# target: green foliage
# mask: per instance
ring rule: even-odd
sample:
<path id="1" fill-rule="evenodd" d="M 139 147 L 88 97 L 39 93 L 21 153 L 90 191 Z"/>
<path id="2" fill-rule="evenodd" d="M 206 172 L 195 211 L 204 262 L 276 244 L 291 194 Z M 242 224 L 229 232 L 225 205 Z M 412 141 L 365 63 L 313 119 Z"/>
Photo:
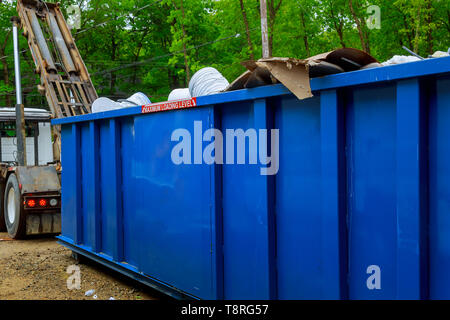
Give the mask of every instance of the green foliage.
<path id="1" fill-rule="evenodd" d="M 231 82 L 245 70 L 240 63 L 253 57 L 257 59 L 261 57 L 260 11 L 258 0 L 60 0 L 63 13 L 71 5 L 78 5 L 81 9 L 81 30 L 72 30 L 75 40 L 89 70 L 99 95 L 116 99 L 126 97 L 137 91 L 145 92 L 154 102 L 165 100 L 172 89 L 188 86 L 188 77 L 204 66 L 216 67 Z M 396 54 L 407 54 L 402 48 L 402 44 L 424 56 L 438 50 L 446 51 L 450 45 L 450 0 L 267 0 L 269 17 L 274 22 L 270 31 L 273 39 L 273 56 L 304 58 L 344 46 L 370 50 L 371 54 L 382 62 Z M 0 56 L 7 56 L 0 65 L 0 106 L 14 104 L 12 44 L 10 16 L 16 15 L 14 0 L 0 2 Z M 45 105 L 45 99 L 38 94 L 35 88 L 40 79 L 33 73 L 34 64 L 28 52 L 22 58 L 23 83 L 27 106 Z M 380 8 L 381 29 L 368 28 L 366 21 L 373 13 L 367 10 L 373 4 Z M 21 48 L 27 48 L 26 41 L 21 38 Z M 5 82 L 5 75 L 9 78 L 9 83 Z"/>

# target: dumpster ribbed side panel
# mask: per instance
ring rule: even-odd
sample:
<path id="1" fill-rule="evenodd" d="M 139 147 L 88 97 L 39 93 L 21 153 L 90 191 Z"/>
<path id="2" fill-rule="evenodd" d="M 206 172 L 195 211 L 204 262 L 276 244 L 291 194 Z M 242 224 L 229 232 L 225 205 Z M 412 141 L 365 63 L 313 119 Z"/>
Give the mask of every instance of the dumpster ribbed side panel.
<path id="1" fill-rule="evenodd" d="M 82 243 L 93 250 L 95 247 L 95 236 L 96 212 L 93 208 L 93 199 L 95 196 L 95 186 L 92 185 L 94 172 L 93 172 L 96 161 L 93 157 L 91 144 L 95 141 L 91 140 L 89 124 L 83 124 L 79 126 L 80 128 L 80 132 L 81 172 L 81 184 L 80 182 L 81 189 L 80 198 L 82 214 Z"/>
<path id="2" fill-rule="evenodd" d="M 429 95 L 429 182 L 429 227 L 428 231 L 429 235 L 429 246 L 430 250 L 429 259 L 429 269 L 430 282 L 429 293 L 431 299 L 450 299 L 450 275 L 448 271 L 450 267 L 450 156 L 450 77 L 437 79 L 434 87 Z"/>
<path id="3" fill-rule="evenodd" d="M 273 205 L 269 197 L 274 191 L 267 176 L 260 175 L 260 166 L 250 164 L 249 153 L 249 148 L 246 147 L 245 164 L 237 164 L 238 153 L 242 151 L 237 148 L 237 139 L 231 138 L 235 140 L 233 160 L 235 164 L 227 163 L 222 167 L 223 181 L 223 230 L 224 244 L 223 248 L 224 262 L 224 299 L 266 299 L 275 298 L 274 250 L 273 235 Z M 258 132 L 259 128 L 265 129 L 267 125 L 267 116 L 271 107 L 265 99 L 248 102 L 243 102 L 232 106 L 223 105 L 222 110 L 222 119 L 221 126 L 224 130 L 236 130 L 241 129 L 245 132 L 256 129 L 253 133 Z M 254 144 L 258 137 L 252 136 L 249 131 L 246 140 L 246 145 Z M 228 158 L 226 151 L 223 157 Z M 230 142 L 225 138 L 225 144 Z"/>
<path id="4" fill-rule="evenodd" d="M 183 291 L 204 299 L 217 297 L 211 283 L 212 279 L 211 216 L 212 218 L 211 167 L 204 165 L 176 165 L 171 161 L 172 147 L 179 141 L 171 142 L 174 130 L 181 129 L 190 134 L 191 141 L 202 139 L 201 132 L 199 137 L 195 137 L 194 126 L 195 121 L 201 122 L 205 129 L 210 126 L 210 107 L 193 110 L 142 116 L 134 118 L 134 148 L 132 168 L 128 170 L 129 176 L 123 190 L 130 188 L 136 192 L 131 196 L 130 190 L 126 191 L 127 197 L 123 200 L 124 207 L 128 207 L 125 212 L 135 218 L 136 224 L 128 226 L 126 239 L 137 238 L 139 243 L 131 244 L 132 250 L 138 250 L 139 262 L 139 270 L 146 274 Z M 130 156 L 126 151 L 122 157 Z"/>
<path id="5" fill-rule="evenodd" d="M 345 120 L 345 97 L 344 90 L 336 89 L 322 91 L 320 95 L 321 117 L 321 227 L 322 233 L 321 250 L 323 262 L 322 299 L 348 299 L 348 273 L 348 237 L 346 221 L 347 215 L 346 186 L 347 188 L 346 173 Z"/>
<path id="6" fill-rule="evenodd" d="M 96 191 L 100 193 L 101 204 L 100 208 L 101 214 L 100 218 L 102 239 L 101 244 L 101 252 L 113 259 L 114 254 L 116 247 L 115 237 L 117 232 L 114 218 L 116 215 L 116 207 L 114 204 L 116 190 L 114 188 L 113 178 L 114 180 L 120 172 L 114 172 L 113 161 L 115 150 L 111 149 L 113 140 L 111 136 L 111 124 L 109 120 L 99 122 L 100 132 L 100 153 L 99 157 L 100 167 L 100 190 Z"/>
<path id="7" fill-rule="evenodd" d="M 64 223 L 63 237 L 81 247 L 117 264 L 126 263 L 127 267 L 193 296 L 212 299 L 218 297 L 217 282 L 211 279 L 223 277 L 216 274 L 216 252 L 212 250 L 215 235 L 211 227 L 216 218 L 213 209 L 215 198 L 211 167 L 204 165 L 176 165 L 171 159 L 173 143 L 171 133 L 180 128 L 191 134 L 189 143 L 202 143 L 203 133 L 197 138 L 193 129 L 196 121 L 203 124 L 205 130 L 213 126 L 212 107 L 177 114 L 163 113 L 153 116 L 95 121 L 88 125 L 78 124 L 63 129 L 64 159 L 68 169 L 64 170 L 63 180 L 76 182 L 73 186 L 67 182 L 63 192 L 66 216 Z"/>
<path id="8" fill-rule="evenodd" d="M 140 213 L 135 206 L 125 205 L 136 202 L 136 197 L 140 192 L 139 185 L 135 183 L 136 167 L 135 163 L 137 154 L 135 132 L 134 118 L 126 118 L 121 121 L 121 143 L 122 151 L 121 168 L 123 183 L 122 194 L 123 208 L 124 259 L 127 263 L 136 267 L 139 269 L 143 267 L 140 254 L 142 252 L 141 245 L 141 241 L 140 237 L 136 235 L 146 231 L 142 227 L 143 220 L 140 217 Z"/>
<path id="9" fill-rule="evenodd" d="M 81 226 L 81 219 L 78 219 L 78 213 L 81 206 L 79 203 L 79 191 L 81 180 L 79 175 L 81 163 L 80 160 L 80 152 L 79 131 L 77 125 L 73 124 L 74 125 L 67 125 L 62 127 L 61 132 L 62 142 L 61 155 L 61 159 L 64 159 L 64 164 L 68 169 L 62 171 L 61 179 L 62 185 L 62 212 L 65 212 L 64 217 L 61 222 L 62 224 L 62 234 L 73 241 L 75 243 L 77 243 L 78 231 Z"/>
<path id="10" fill-rule="evenodd" d="M 397 148 L 396 159 L 397 163 L 396 170 L 397 190 L 396 194 L 397 220 L 397 263 L 396 284 L 397 290 L 396 299 L 424 299 L 428 297 L 428 265 L 426 261 L 428 253 L 427 235 L 426 234 L 428 210 L 427 206 L 428 198 L 428 159 L 427 152 L 428 144 L 427 140 L 428 130 L 427 122 L 428 88 L 425 81 L 417 79 L 408 79 L 397 82 L 396 117 L 396 140 Z"/>
<path id="11" fill-rule="evenodd" d="M 322 280 L 324 271 L 322 251 L 321 204 L 321 144 L 320 97 L 299 102 L 294 96 L 281 100 L 276 112 L 275 126 L 280 129 L 280 169 L 276 179 L 276 204 L 278 295 L 280 299 L 320 299 L 323 295 L 324 284 Z"/>
<path id="12" fill-rule="evenodd" d="M 197 98 L 197 108 L 147 114 L 136 108 L 55 121 L 62 126 L 62 243 L 72 249 L 153 287 L 176 296 L 210 299 L 450 299 L 450 294 L 450 115 L 450 57 L 325 77 L 310 81 L 315 97 L 299 101 L 282 84 Z M 264 176 L 261 162 L 251 163 L 251 140 L 270 139 L 260 135 L 261 130 L 279 130 L 279 169 L 276 175 Z M 214 128 L 222 131 L 224 164 L 206 164 L 202 153 L 211 142 L 205 132 Z M 172 156 L 183 135 L 191 145 L 190 164 L 175 164 Z M 226 148 L 228 141 L 227 130 L 246 132 L 245 151 Z M 241 151 L 245 160 L 241 165 L 236 163 Z"/>
<path id="13" fill-rule="evenodd" d="M 393 299 L 396 295 L 396 248 L 397 244 L 396 187 L 396 85 L 387 85 L 382 87 L 356 89 L 349 93 L 347 104 L 347 138 L 346 136 L 348 185 L 347 195 L 348 207 L 349 257 L 349 299 Z M 372 265 L 381 270 L 382 289 L 371 290 L 368 288 L 367 281 L 369 277 L 368 270 Z"/>

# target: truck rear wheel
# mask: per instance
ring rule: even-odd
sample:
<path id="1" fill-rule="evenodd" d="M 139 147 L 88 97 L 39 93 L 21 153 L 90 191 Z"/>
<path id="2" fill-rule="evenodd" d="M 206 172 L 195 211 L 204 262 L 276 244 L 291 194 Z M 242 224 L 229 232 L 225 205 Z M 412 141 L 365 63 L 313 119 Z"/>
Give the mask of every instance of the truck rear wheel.
<path id="1" fill-rule="evenodd" d="M 22 196 L 19 188 L 19 184 L 17 178 L 15 174 L 11 174 L 8 179 L 5 189 L 4 198 L 4 210 L 5 222 L 8 233 L 11 238 L 16 239 L 20 239 L 24 237 L 26 232 L 26 219 L 24 209 L 22 203 Z"/>

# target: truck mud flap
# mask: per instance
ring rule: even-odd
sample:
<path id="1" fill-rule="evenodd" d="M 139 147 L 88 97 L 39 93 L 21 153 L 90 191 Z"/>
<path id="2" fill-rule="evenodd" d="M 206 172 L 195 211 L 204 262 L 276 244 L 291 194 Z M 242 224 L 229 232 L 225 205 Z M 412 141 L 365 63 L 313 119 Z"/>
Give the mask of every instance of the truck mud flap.
<path id="1" fill-rule="evenodd" d="M 61 217 L 60 213 L 43 213 L 41 214 L 28 214 L 26 218 L 26 235 L 51 234 L 57 234 L 61 233 Z"/>

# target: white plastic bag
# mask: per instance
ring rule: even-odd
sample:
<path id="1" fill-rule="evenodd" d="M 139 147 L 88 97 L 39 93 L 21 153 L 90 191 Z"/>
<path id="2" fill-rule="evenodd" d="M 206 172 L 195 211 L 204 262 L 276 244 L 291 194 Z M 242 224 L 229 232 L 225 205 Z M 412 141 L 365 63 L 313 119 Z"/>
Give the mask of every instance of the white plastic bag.
<path id="1" fill-rule="evenodd" d="M 413 56 L 409 56 L 395 55 L 394 57 L 381 64 L 384 66 L 407 63 L 412 62 L 419 61 L 421 60 L 417 57 Z"/>

